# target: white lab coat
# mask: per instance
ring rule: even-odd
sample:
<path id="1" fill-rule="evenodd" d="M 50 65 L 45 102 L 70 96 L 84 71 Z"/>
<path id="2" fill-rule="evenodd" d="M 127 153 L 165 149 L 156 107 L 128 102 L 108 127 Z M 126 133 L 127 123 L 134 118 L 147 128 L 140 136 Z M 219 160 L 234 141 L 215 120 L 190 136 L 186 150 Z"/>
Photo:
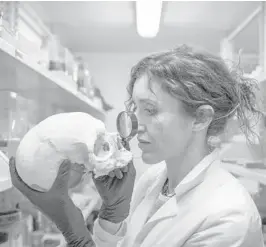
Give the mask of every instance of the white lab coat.
<path id="1" fill-rule="evenodd" d="M 241 184 L 229 173 L 221 167 L 221 163 L 217 158 L 217 152 L 214 152 L 203 159 L 183 180 L 175 189 L 176 196 L 169 199 L 151 218 L 147 220 L 149 213 L 157 199 L 159 194 L 166 179 L 166 167 L 162 164 L 151 167 L 139 180 L 136 186 L 133 197 L 130 216 L 116 235 L 112 235 L 103 230 L 97 220 L 94 229 L 94 237 L 97 247 L 112 247 L 116 246 L 123 247 L 196 247 L 264 247 L 261 223 L 261 218 L 253 201 L 249 194 Z"/>

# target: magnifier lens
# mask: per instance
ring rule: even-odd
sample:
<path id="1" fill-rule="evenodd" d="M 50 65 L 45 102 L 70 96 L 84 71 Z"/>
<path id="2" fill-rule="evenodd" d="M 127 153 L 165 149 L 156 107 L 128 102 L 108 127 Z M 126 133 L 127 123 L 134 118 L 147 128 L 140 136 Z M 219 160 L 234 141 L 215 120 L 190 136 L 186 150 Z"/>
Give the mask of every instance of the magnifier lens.
<path id="1" fill-rule="evenodd" d="M 127 113 L 128 112 L 122 112 L 118 117 L 117 121 L 117 125 L 118 131 L 121 136 L 121 137 L 126 138 L 130 136 L 132 132 L 132 121 L 130 117 Z"/>

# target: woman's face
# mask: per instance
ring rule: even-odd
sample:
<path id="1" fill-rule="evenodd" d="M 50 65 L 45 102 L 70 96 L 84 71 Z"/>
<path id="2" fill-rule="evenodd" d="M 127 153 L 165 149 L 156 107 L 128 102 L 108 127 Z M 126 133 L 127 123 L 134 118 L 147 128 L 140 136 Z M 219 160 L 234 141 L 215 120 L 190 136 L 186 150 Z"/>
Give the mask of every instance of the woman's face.
<path id="1" fill-rule="evenodd" d="M 193 118 L 186 113 L 181 102 L 162 89 L 160 79 L 151 79 L 150 83 L 147 76 L 143 76 L 135 82 L 132 98 L 136 108 L 135 113 L 138 119 L 139 125 L 138 135 L 139 147 L 142 151 L 142 158 L 145 163 L 149 164 L 153 164 L 179 156 L 185 150 L 192 140 L 192 128 Z"/>

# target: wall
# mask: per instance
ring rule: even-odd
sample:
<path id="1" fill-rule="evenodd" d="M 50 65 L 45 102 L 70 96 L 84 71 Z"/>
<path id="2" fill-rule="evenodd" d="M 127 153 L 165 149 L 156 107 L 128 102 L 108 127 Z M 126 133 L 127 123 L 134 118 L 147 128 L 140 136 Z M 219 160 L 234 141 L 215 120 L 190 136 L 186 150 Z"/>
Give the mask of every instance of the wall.
<path id="1" fill-rule="evenodd" d="M 124 110 L 124 103 L 127 98 L 127 94 L 126 87 L 129 80 L 130 71 L 132 66 L 141 58 L 147 54 L 143 53 L 82 53 L 83 58 L 87 61 L 89 67 L 94 81 L 99 87 L 101 91 L 107 102 L 113 105 L 114 109 L 107 115 L 106 122 L 106 126 L 109 131 L 116 131 L 116 118 L 119 112 Z M 136 137 L 131 143 L 131 147 L 135 157 L 134 163 L 136 167 L 137 173 L 137 178 L 141 174 L 146 170 L 148 166 L 142 162 L 140 157 L 141 153 L 137 145 Z"/>

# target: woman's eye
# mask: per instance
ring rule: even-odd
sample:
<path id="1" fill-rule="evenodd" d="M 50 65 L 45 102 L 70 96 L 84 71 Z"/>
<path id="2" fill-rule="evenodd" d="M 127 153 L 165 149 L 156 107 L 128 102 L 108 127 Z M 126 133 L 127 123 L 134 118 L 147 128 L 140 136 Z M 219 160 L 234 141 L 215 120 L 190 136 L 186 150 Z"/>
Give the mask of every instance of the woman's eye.
<path id="1" fill-rule="evenodd" d="M 156 109 L 154 109 L 146 108 L 145 110 L 148 114 L 152 115 L 156 114 Z"/>

